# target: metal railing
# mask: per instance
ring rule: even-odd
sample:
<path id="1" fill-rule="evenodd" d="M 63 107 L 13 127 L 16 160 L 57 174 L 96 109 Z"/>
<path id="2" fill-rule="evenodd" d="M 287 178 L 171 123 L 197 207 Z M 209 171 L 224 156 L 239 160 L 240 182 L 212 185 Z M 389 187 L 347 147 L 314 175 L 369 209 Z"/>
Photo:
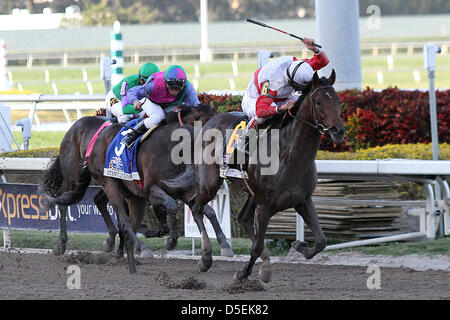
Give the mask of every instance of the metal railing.
<path id="1" fill-rule="evenodd" d="M 99 64 L 102 57 L 109 54 L 109 49 L 100 49 L 98 50 L 90 50 L 67 52 L 56 51 L 54 52 L 30 53 L 9 53 L 8 58 L 10 66 L 17 65 L 26 66 L 30 68 L 36 64 L 40 65 L 46 61 L 50 64 L 55 64 L 65 66 L 72 64 L 81 64 L 92 63 Z M 180 59 L 198 60 L 200 48 L 194 47 L 185 48 L 173 47 L 168 48 L 146 48 L 124 49 L 123 54 L 125 63 L 133 63 L 137 65 L 145 61 L 161 61 L 164 63 L 175 62 Z M 361 43 L 360 47 L 362 56 L 385 56 L 389 55 L 394 56 L 409 56 L 422 55 L 423 47 L 427 42 L 380 42 L 378 43 Z M 241 58 L 246 58 L 255 57 L 258 51 L 262 49 L 261 46 L 236 46 L 232 47 L 210 47 L 214 59 L 230 59 L 237 60 Z M 297 45 L 265 45 L 263 49 L 270 51 L 277 55 L 294 54 L 298 55 L 300 50 L 302 57 L 307 55 L 308 50 Z M 442 47 L 443 54 L 447 54 L 450 45 L 450 41 L 441 40 L 434 43 Z"/>
<path id="2" fill-rule="evenodd" d="M 67 110 L 75 110 L 77 114 L 77 119 L 82 117 L 81 110 L 95 110 L 105 106 L 103 104 L 105 97 L 103 94 L 89 95 L 54 95 L 32 94 L 27 95 L 0 95 L 0 102 L 9 102 L 8 106 L 9 106 L 11 110 L 28 110 L 29 112 L 28 118 L 33 122 L 34 120 L 36 127 L 39 131 L 40 123 L 37 111 L 42 110 L 58 110 L 62 111 L 66 120 L 69 125 L 73 123 Z M 26 104 L 19 104 L 21 103 L 28 103 Z"/>

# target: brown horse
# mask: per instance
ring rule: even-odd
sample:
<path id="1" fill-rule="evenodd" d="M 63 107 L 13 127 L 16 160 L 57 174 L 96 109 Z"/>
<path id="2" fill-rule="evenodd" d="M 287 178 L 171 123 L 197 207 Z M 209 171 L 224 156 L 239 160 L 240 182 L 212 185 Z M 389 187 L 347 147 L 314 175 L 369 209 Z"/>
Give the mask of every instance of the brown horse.
<path id="1" fill-rule="evenodd" d="M 173 164 L 171 157 L 171 150 L 177 142 L 171 141 L 171 133 L 181 126 L 177 121 L 165 125 L 157 129 L 145 140 L 140 145 L 137 157 L 140 178 L 143 184 L 142 188 L 135 182 L 125 181 L 103 176 L 106 150 L 112 140 L 121 128 L 118 124 L 107 127 L 99 135 L 86 167 L 82 170 L 78 180 L 74 182 L 69 191 L 61 193 L 56 197 L 48 197 L 51 203 L 56 204 L 68 205 L 81 199 L 90 182 L 91 176 L 99 183 L 117 214 L 119 229 L 123 234 L 125 246 L 127 250 L 130 274 L 136 271 L 134 260 L 134 243 L 149 251 L 136 237 L 135 233 L 138 229 L 141 223 L 145 205 L 148 199 L 155 208 L 165 208 L 173 218 L 176 214 L 178 207 L 175 198 L 187 201 L 184 194 L 192 189 L 194 180 L 193 165 Z M 211 208 L 205 207 L 205 214 L 211 221 L 217 234 L 217 239 L 222 247 L 222 255 L 232 255 L 232 251 L 221 229 L 214 212 Z M 193 149 L 193 127 L 186 124 L 182 126 L 189 135 L 189 148 Z M 195 118 L 201 120 L 201 116 Z"/>
<path id="2" fill-rule="evenodd" d="M 64 192 L 74 191 L 80 178 L 86 153 L 89 143 L 96 132 L 106 120 L 114 120 L 101 116 L 88 116 L 77 120 L 64 136 L 60 146 L 59 156 L 55 157 L 46 172 L 42 183 L 40 187 L 42 194 L 46 196 L 47 200 L 46 207 L 41 209 L 45 211 L 52 208 L 56 204 L 50 199 L 60 197 Z M 106 253 L 113 250 L 115 246 L 115 238 L 118 232 L 107 210 L 107 204 L 109 201 L 102 189 L 94 198 L 94 202 L 101 213 L 108 228 L 109 236 L 104 242 L 103 249 Z M 199 108 L 183 108 L 183 111 L 179 114 L 183 122 L 192 125 L 196 120 L 204 123 L 215 114 L 217 110 L 217 105 L 213 110 L 209 106 L 203 105 Z M 154 207 L 153 210 L 159 222 L 159 230 L 151 230 L 144 228 L 137 229 L 148 238 L 153 237 L 161 237 L 167 234 L 169 230 L 167 223 L 166 213 L 164 208 Z M 59 209 L 61 214 L 60 229 L 60 234 L 59 239 L 54 248 L 54 253 L 58 255 L 64 253 L 66 249 L 67 238 L 66 225 L 66 218 L 67 205 L 60 205 Z M 176 240 L 178 237 L 176 226 L 176 217 L 172 217 L 172 236 L 166 240 L 166 246 L 169 251 L 176 246 Z M 176 121 L 177 114 L 170 112 L 167 115 L 168 121 Z M 118 249 L 118 256 L 123 256 L 123 240 Z M 84 179 L 91 180 L 87 170 L 85 171 Z M 82 198 L 76 198 L 71 204 L 78 202 Z M 78 194 L 82 197 L 85 194 Z M 121 233 L 119 233 L 120 238 L 122 239 Z"/>
<path id="3" fill-rule="evenodd" d="M 278 161 L 278 170 L 268 173 L 264 173 L 264 169 L 270 169 L 270 165 L 262 163 L 260 151 L 250 149 L 249 156 L 255 161 L 248 163 L 248 181 L 245 181 L 251 195 L 238 219 L 243 223 L 253 241 L 250 260 L 241 271 L 236 272 L 235 279 L 241 280 L 249 276 L 257 258 L 261 257 L 263 261 L 260 273 L 262 281 L 270 281 L 271 274 L 270 267 L 269 252 L 264 246 L 264 237 L 270 218 L 276 213 L 289 208 L 294 208 L 303 218 L 314 234 L 315 240 L 314 248 L 310 248 L 303 242 L 294 242 L 293 247 L 309 259 L 326 247 L 326 238 L 321 229 L 315 209 L 311 198 L 317 182 L 317 173 L 315 163 L 315 158 L 322 134 L 328 132 L 335 143 L 343 143 L 345 128 L 340 115 L 340 99 L 332 86 L 335 80 L 335 73 L 333 69 L 330 78 L 319 78 L 317 73 L 314 74 L 311 87 L 289 112 L 272 118 L 265 123 L 278 130 L 270 129 L 258 138 L 257 143 L 262 145 L 262 136 L 267 135 L 268 148 L 271 152 L 271 160 Z M 194 214 L 199 214 L 206 203 L 213 199 L 223 180 L 219 174 L 220 163 L 207 164 L 207 163 L 196 164 L 196 181 L 191 204 Z M 236 122 L 237 116 L 233 114 L 218 114 L 208 121 L 203 130 L 214 129 L 220 130 L 224 136 L 227 129 Z M 201 238 L 207 243 L 202 246 L 209 246 L 209 239 Z M 280 137 L 273 142 L 272 137 L 276 137 L 277 132 Z"/>

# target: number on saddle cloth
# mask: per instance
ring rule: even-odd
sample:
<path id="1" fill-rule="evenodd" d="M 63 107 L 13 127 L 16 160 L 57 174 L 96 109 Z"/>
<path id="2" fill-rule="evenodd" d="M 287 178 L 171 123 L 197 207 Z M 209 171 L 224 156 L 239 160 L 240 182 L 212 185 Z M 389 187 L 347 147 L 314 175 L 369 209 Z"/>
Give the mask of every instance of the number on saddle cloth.
<path id="1" fill-rule="evenodd" d="M 237 149 L 245 152 L 245 135 L 245 131 L 246 131 L 249 119 L 244 113 L 235 113 L 239 116 L 230 128 L 232 130 L 227 130 L 225 139 L 224 141 L 225 145 L 224 152 L 224 163 L 227 164 L 230 159 L 235 151 Z"/>

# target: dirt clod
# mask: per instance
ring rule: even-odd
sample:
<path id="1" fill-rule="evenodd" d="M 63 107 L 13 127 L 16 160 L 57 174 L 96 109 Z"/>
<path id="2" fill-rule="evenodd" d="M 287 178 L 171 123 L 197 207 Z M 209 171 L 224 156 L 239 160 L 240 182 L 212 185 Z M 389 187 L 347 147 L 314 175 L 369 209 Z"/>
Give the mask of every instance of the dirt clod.
<path id="1" fill-rule="evenodd" d="M 170 278 L 166 273 L 161 273 L 156 277 L 156 281 L 160 283 L 163 286 L 167 288 L 174 289 L 198 290 L 200 290 L 206 288 L 206 283 L 203 281 L 197 279 L 193 276 L 191 276 L 187 278 L 177 282 L 173 282 Z"/>
<path id="2" fill-rule="evenodd" d="M 127 264 L 127 259 L 117 259 L 114 254 L 108 253 L 100 253 L 96 254 L 91 252 L 81 251 L 77 251 L 79 252 L 71 253 L 69 257 L 64 257 L 66 262 L 70 264 L 86 264 L 107 265 L 114 266 Z M 140 265 L 140 262 L 135 258 L 136 265 Z"/>
<path id="3" fill-rule="evenodd" d="M 229 293 L 232 294 L 242 293 L 249 292 L 265 291 L 265 289 L 261 282 L 257 280 L 238 280 L 240 281 L 235 281 L 230 285 L 228 285 L 224 286 L 224 290 Z"/>

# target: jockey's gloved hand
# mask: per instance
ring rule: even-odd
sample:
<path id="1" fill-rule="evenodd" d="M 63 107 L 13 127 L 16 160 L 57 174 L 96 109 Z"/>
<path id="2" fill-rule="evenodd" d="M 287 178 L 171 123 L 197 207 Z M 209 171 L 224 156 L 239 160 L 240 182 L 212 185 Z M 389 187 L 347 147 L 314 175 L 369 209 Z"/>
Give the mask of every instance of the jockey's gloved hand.
<path id="1" fill-rule="evenodd" d="M 303 42 L 308 49 L 312 51 L 316 54 L 318 54 L 320 52 L 319 48 L 313 45 L 314 41 L 314 39 L 310 38 L 303 38 L 302 42 Z"/>
<path id="2" fill-rule="evenodd" d="M 133 103 L 135 111 L 136 110 L 141 110 L 141 104 L 139 100 L 135 100 Z"/>

